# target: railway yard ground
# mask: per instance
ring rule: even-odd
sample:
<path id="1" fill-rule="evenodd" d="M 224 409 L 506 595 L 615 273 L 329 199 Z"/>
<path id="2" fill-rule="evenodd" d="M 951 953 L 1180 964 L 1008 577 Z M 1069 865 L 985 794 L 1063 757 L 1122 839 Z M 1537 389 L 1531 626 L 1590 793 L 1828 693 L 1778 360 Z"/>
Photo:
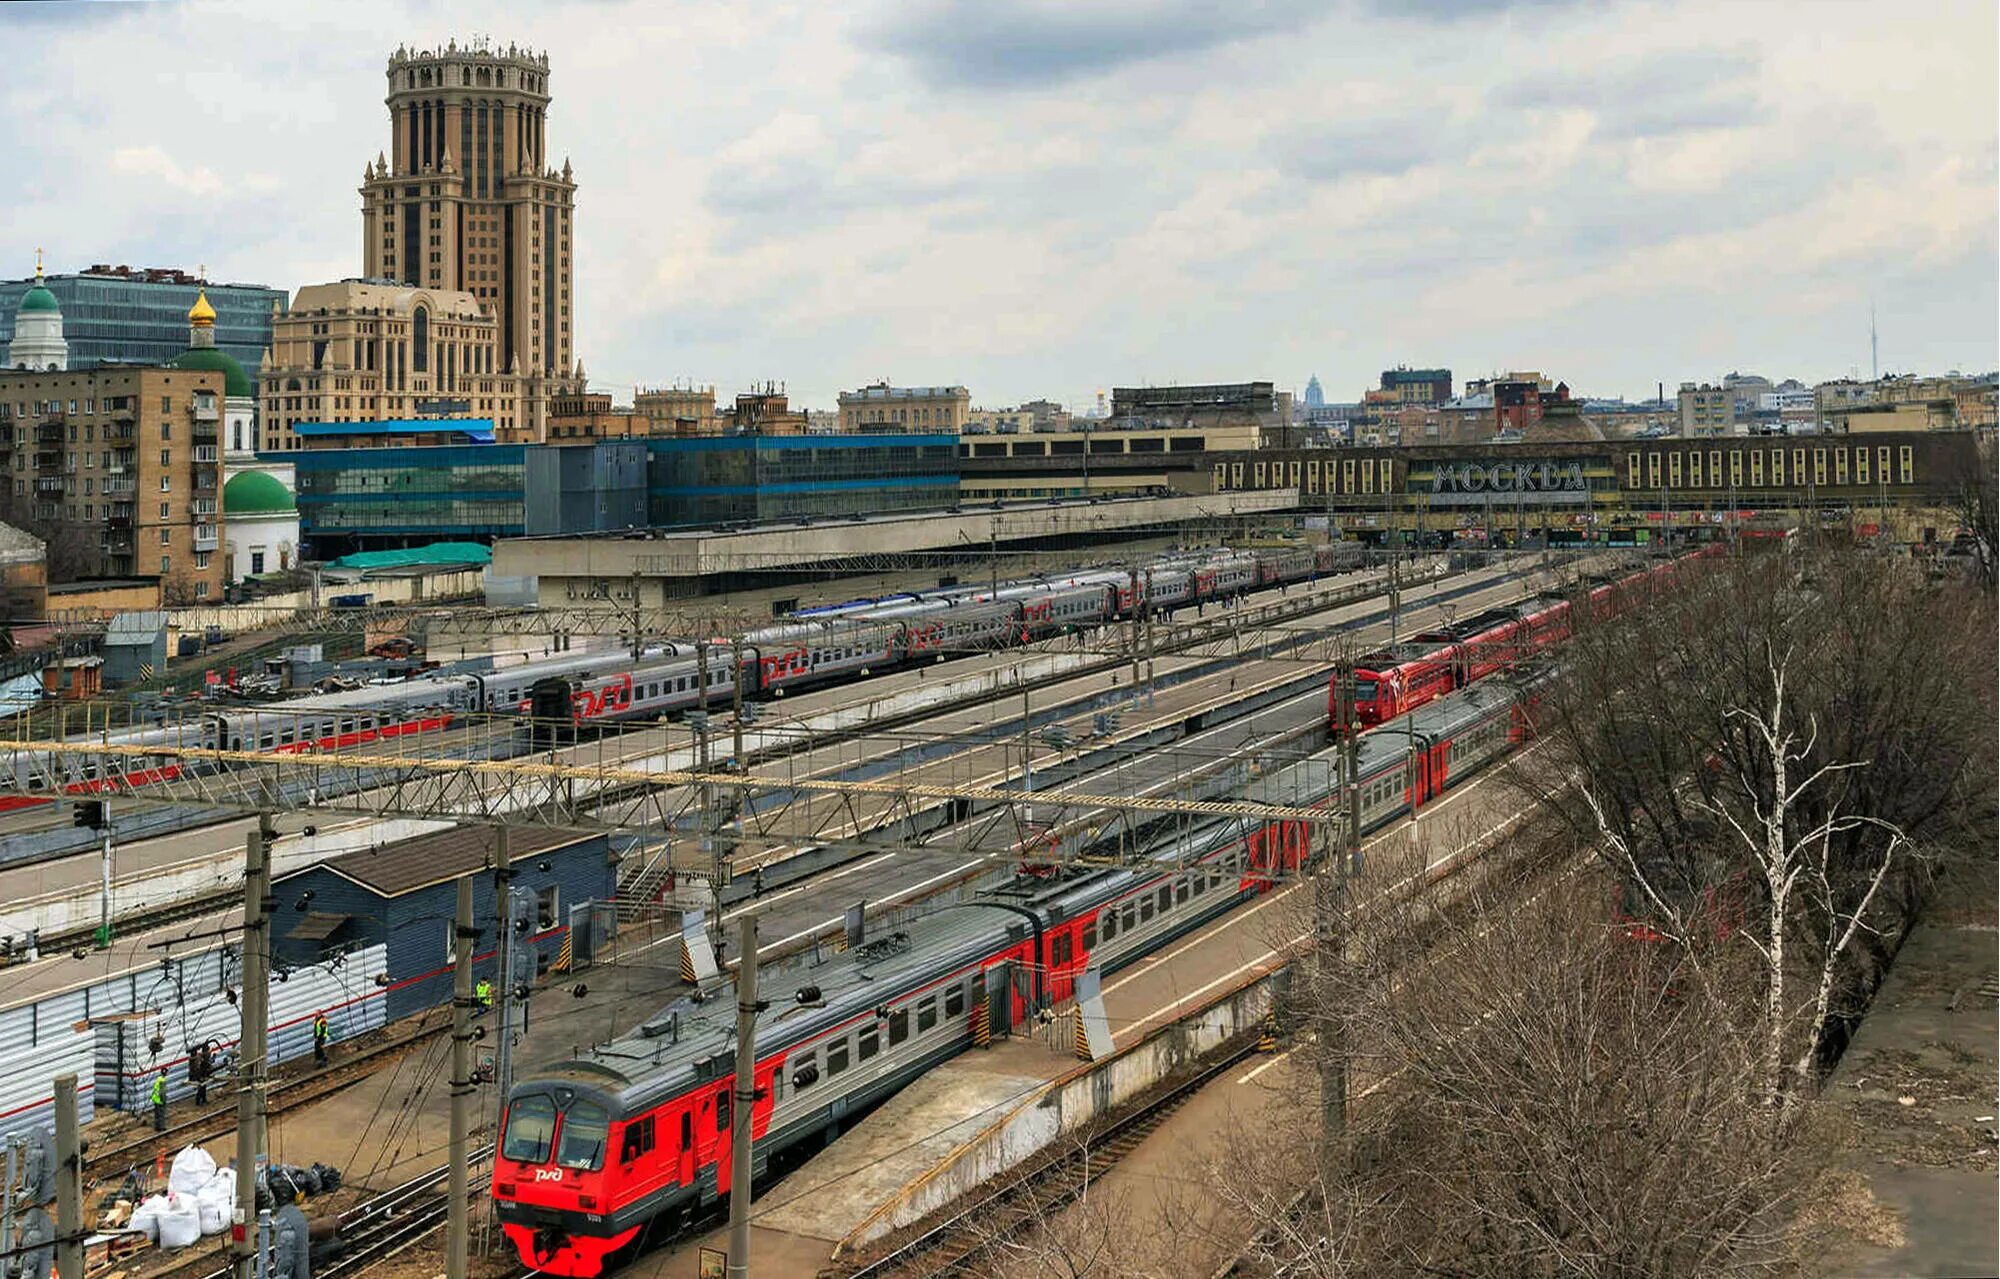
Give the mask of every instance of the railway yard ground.
<path id="1" fill-rule="evenodd" d="M 1152 656 L 1146 696 L 1133 686 L 1133 664 L 1083 635 L 1011 652 L 967 656 L 783 698 L 750 737 L 752 772 L 782 779 L 880 779 L 942 787 L 1024 787 L 1037 795 L 1181 793 L 1204 772 L 1229 765 L 1259 771 L 1326 746 L 1326 681 L 1338 641 L 1350 653 L 1390 639 L 1389 609 L 1378 574 L 1350 574 L 1249 604 L 1183 611 L 1184 648 Z M 963 1054 L 930 1071 L 768 1188 L 760 1187 L 753 1224 L 761 1274 L 846 1273 L 902 1233 L 898 1204 L 962 1153 L 967 1141 L 1081 1067 L 1066 1017 Z M 755 913 L 768 991 L 800 983 L 853 904 L 865 902 L 872 929 L 927 910 L 1011 867 L 1023 830 L 995 813 L 781 789 L 764 801 L 787 812 L 791 839 L 768 839 L 736 858 L 734 874 L 770 873 L 772 887 L 728 900 L 723 921 Z M 350 1197 L 386 1190 L 437 1169 L 447 1149 L 448 1040 L 405 1024 L 338 1048 L 326 1080 L 273 1098 L 270 1152 L 284 1163 L 331 1163 L 346 1172 Z M 516 1066 L 546 1066 L 621 1031 L 674 997 L 683 971 L 676 908 L 706 904 L 707 856 L 688 832 L 637 847 L 619 875 L 634 895 L 618 942 L 575 980 L 552 978 L 533 998 Z M 1104 980 L 1104 1005 L 1116 1051 L 1166 1033 L 1281 963 L 1306 926 L 1300 883 L 1250 901 Z M 1221 1121 L 1274 1122 L 1314 1087 L 1288 1048 L 1221 1071 L 1179 1101 L 1103 1175 L 1145 1234 L 1144 1221 L 1188 1149 Z M 1526 805 L 1494 769 L 1369 837 L 1361 899 L 1448 872 L 1503 839 Z M 159 942 L 234 925 L 241 912 L 229 907 L 124 930 L 112 945 L 0 970 L 0 1007 L 157 963 Z M 117 894 L 174 877 L 179 893 L 208 882 L 219 897 L 238 882 L 248 818 L 233 819 L 119 846 Z M 1591 561 L 1554 566 L 1539 560 L 1406 580 L 1396 624 L 1402 634 L 1549 589 Z M 440 828 L 445 822 L 302 809 L 279 814 L 280 847 L 301 862 Z M 625 768 L 686 769 L 698 753 L 685 725 L 639 726 L 563 749 L 566 759 Z M 0 901 L 95 900 L 96 859 L 79 857 L 0 869 Z M 633 1261 L 634 1276 L 695 1275 L 700 1229 Z M 219 1162 L 234 1155 L 226 1091 L 199 1132 Z M 391 1273 L 435 1274 L 436 1238 L 421 1236 L 388 1265 Z M 99 1149 L 145 1140 L 135 1120 L 119 1115 L 92 1126 Z M 488 1139 L 496 1101 L 482 1084 L 478 1140 Z M 727 733 L 710 738 L 711 759 L 728 753 Z M 821 846 L 851 840 L 862 846 L 828 857 Z M 487 1267 L 511 1275 L 502 1248 Z M 365 1070 L 342 1064 L 374 1052 Z M 1025 703 L 1017 684 L 1034 669 Z"/>

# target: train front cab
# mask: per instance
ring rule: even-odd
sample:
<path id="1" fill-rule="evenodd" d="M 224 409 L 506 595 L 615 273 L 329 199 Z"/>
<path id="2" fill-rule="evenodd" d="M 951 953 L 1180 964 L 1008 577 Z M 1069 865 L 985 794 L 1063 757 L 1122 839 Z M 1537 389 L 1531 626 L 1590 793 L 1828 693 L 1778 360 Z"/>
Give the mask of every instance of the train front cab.
<path id="1" fill-rule="evenodd" d="M 500 1150 L 495 1162 L 492 1191 L 503 1230 L 525 1264 L 544 1273 L 588 1279 L 603 1272 L 611 1256 L 636 1238 L 643 1222 L 617 1223 L 614 1210 L 622 1199 L 616 1173 L 606 1169 L 614 1102 L 595 1090 L 556 1085 L 517 1093 L 508 1107 Z"/>

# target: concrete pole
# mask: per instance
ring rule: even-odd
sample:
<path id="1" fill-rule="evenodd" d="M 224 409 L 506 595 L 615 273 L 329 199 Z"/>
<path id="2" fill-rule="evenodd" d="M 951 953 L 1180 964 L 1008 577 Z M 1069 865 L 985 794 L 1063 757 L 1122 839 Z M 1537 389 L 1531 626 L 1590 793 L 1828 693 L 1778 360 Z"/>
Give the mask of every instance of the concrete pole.
<path id="1" fill-rule="evenodd" d="M 268 898 L 268 843 L 275 835 L 269 814 L 259 813 L 256 826 L 247 836 L 244 881 L 244 938 L 242 951 L 241 1032 L 238 1048 L 237 1219 L 232 1230 L 233 1264 L 236 1279 L 257 1279 L 257 1173 L 265 1148 L 265 1082 L 268 1077 L 269 928 L 266 913 Z"/>
<path id="2" fill-rule="evenodd" d="M 755 1026 L 758 1007 L 758 975 L 755 918 L 747 912 L 739 918 L 739 966 L 737 976 L 737 1036 L 732 1127 L 729 1247 L 727 1269 L 728 1279 L 749 1279 L 749 1236 L 752 1199 L 752 1153 L 754 1108 L 756 1100 L 755 1052 Z"/>
<path id="3" fill-rule="evenodd" d="M 100 946 L 108 946 L 112 936 L 114 850 L 114 834 L 109 802 L 105 801 L 101 810 L 103 825 L 101 833 L 100 886 L 100 922 L 97 939 Z"/>
<path id="4" fill-rule="evenodd" d="M 1322 983 L 1317 1000 L 1324 1008 L 1335 1009 L 1338 998 L 1329 981 L 1343 967 L 1347 920 L 1347 880 L 1359 850 L 1359 790 L 1356 766 L 1356 718 L 1354 666 L 1352 656 L 1343 658 L 1338 671 L 1338 718 L 1347 813 L 1344 836 L 1316 883 L 1314 897 L 1316 939 Z M 1319 1065 L 1321 1105 L 1320 1171 L 1325 1192 L 1331 1193 L 1346 1171 L 1347 1043 L 1336 1012 L 1321 1016 Z"/>
<path id="5" fill-rule="evenodd" d="M 512 1078 L 511 1046 L 514 1007 L 512 964 L 515 941 L 511 917 L 511 886 L 512 876 L 508 828 L 495 827 L 494 857 L 495 911 L 498 928 L 495 986 L 499 993 L 497 1039 L 495 1050 L 495 1110 L 492 1131 L 497 1141 L 502 1129 Z M 489 1249 L 492 1239 L 490 1213 L 498 1210 L 489 1208 L 489 1228 L 486 1238 Z"/>
<path id="6" fill-rule="evenodd" d="M 67 1074 L 55 1079 L 56 1203 L 56 1273 L 61 1276 L 80 1276 L 84 1275 L 82 1160 L 77 1104 L 77 1075 Z"/>
<path id="7" fill-rule="evenodd" d="M 743 714 L 743 689 L 744 675 L 741 650 L 741 637 L 731 639 L 731 667 L 733 727 L 733 760 L 735 772 L 740 776 L 747 770 L 744 743 Z"/>
<path id="8" fill-rule="evenodd" d="M 473 919 L 473 883 L 469 874 L 458 879 L 454 932 L 454 967 L 452 1017 L 452 1071 L 451 1080 L 448 1227 L 445 1272 L 447 1279 L 466 1279 L 470 1228 L 469 1189 L 470 1135 L 474 1092 L 472 1044 L 473 956 L 478 932 Z"/>

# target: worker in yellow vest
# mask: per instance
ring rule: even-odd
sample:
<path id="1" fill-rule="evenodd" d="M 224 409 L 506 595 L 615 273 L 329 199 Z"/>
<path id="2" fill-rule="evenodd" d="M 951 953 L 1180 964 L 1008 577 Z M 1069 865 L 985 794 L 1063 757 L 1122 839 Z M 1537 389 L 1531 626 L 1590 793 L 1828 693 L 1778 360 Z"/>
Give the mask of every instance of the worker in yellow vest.
<path id="1" fill-rule="evenodd" d="M 315 1065 L 323 1066 L 328 1063 L 327 1049 L 330 1038 L 330 1025 L 323 1010 L 315 1015 L 312 1031 Z"/>
<path id="2" fill-rule="evenodd" d="M 475 989 L 475 996 L 478 1006 L 476 1015 L 483 1015 L 493 1007 L 493 989 L 490 980 L 483 978 L 477 982 Z"/>
<path id="3" fill-rule="evenodd" d="M 162 1067 L 158 1072 L 151 1088 L 150 1099 L 153 1109 L 154 1127 L 156 1131 L 163 1132 L 166 1127 L 167 1095 L 167 1071 Z"/>

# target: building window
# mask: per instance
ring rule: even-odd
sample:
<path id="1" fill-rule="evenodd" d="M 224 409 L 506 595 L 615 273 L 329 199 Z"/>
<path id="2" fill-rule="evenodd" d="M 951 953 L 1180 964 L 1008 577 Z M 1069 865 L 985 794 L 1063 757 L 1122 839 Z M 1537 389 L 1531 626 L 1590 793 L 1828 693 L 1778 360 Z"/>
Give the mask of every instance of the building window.
<path id="1" fill-rule="evenodd" d="M 169 413 L 172 411 L 172 403 L 171 396 L 161 396 L 161 413 Z"/>
<path id="2" fill-rule="evenodd" d="M 161 546 L 171 546 L 171 529 L 162 527 L 159 532 Z"/>
<path id="3" fill-rule="evenodd" d="M 1913 465 L 1914 453 L 1913 446 L 1904 445 L 1899 448 L 1899 482 L 1906 485 L 1914 483 L 1914 470 Z"/>
<path id="4" fill-rule="evenodd" d="M 162 556 L 160 562 L 160 573 L 164 576 L 171 573 L 171 558 L 168 556 Z"/>

